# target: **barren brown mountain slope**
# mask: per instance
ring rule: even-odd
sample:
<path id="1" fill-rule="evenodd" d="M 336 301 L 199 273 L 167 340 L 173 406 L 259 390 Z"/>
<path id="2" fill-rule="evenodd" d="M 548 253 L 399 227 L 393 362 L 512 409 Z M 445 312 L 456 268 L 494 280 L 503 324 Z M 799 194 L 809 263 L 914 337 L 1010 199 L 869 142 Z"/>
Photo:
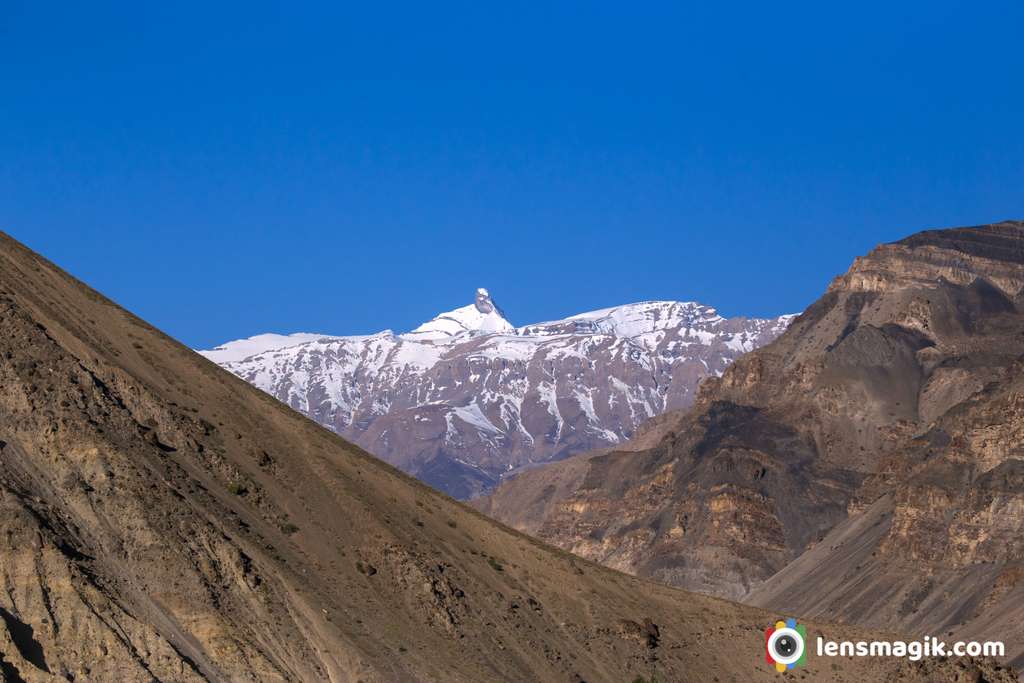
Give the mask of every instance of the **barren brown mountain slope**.
<path id="1" fill-rule="evenodd" d="M 494 523 L 383 464 L 150 327 L 3 235 L 0 244 L 0 674 L 4 681 L 628 681 L 655 673 L 662 681 L 773 680 L 777 677 L 762 661 L 762 627 L 776 615 L 631 578 L 559 552 Z M 838 660 L 811 664 L 806 671 L 827 680 L 873 680 L 884 674 L 928 681 L 932 666 Z M 940 666 L 946 681 L 975 672 L 974 664 Z M 1008 679 L 1008 673 L 986 666 L 988 680 Z M 834 635 L 841 629 L 811 626 Z"/>
<path id="2" fill-rule="evenodd" d="M 919 633 L 999 636 L 1005 639 L 1015 666 L 1024 665 L 1024 545 L 1024 396 L 1021 376 L 1024 342 L 1024 222 L 1007 222 L 988 226 L 923 232 L 860 257 L 777 341 L 737 361 L 719 380 L 706 381 L 694 409 L 673 421 L 667 417 L 634 450 L 593 454 L 523 474 L 500 488 L 479 506 L 494 516 L 590 559 L 671 584 L 806 614 Z"/>

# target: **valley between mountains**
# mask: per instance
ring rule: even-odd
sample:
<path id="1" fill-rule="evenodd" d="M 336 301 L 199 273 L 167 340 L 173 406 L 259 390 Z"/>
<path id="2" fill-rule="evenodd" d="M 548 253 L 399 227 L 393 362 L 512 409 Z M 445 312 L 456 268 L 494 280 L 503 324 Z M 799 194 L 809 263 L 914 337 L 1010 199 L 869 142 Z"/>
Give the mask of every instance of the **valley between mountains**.
<path id="1" fill-rule="evenodd" d="M 0 676 L 4 682 L 170 683 L 207 681 L 472 682 L 775 681 L 779 675 L 764 663 L 764 630 L 779 614 L 631 577 L 531 539 L 425 486 L 163 334 L 8 237 L 0 234 L 0 600 Z M 810 660 L 802 672 L 816 681 L 1013 681 L 1013 673 L 991 661 L 840 659 Z M 835 640 L 882 637 L 861 627 L 811 620 L 807 628 Z M 991 485 L 961 491 L 963 510 L 980 510 L 983 496 L 1007 486 L 1007 476 L 978 475 Z M 920 495 L 890 486 L 894 529 L 905 529 L 901 510 L 920 510 Z M 966 297 L 1002 320 L 1006 301 L 984 289 Z M 979 435 L 977 448 L 987 463 L 1005 462 L 1006 455 Z M 722 385 L 749 376 L 750 368 L 723 376 Z M 866 477 L 861 483 L 863 510 L 872 509 Z M 943 486 L 943 477 L 929 476 L 919 486 Z"/>

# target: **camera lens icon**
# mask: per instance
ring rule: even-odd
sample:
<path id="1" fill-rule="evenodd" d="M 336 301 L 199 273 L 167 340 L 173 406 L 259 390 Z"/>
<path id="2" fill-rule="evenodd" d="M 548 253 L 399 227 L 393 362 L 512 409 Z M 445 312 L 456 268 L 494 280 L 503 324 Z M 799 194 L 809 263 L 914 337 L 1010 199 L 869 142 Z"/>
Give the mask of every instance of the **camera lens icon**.
<path id="1" fill-rule="evenodd" d="M 769 639 L 768 647 L 771 652 L 773 659 L 778 663 L 788 664 L 797 662 L 803 654 L 804 644 L 803 638 L 794 629 L 786 628 L 775 631 Z"/>
<path id="2" fill-rule="evenodd" d="M 805 659 L 805 646 L 806 630 L 803 625 L 798 625 L 794 619 L 777 622 L 774 628 L 767 628 L 765 645 L 767 662 L 774 665 L 777 671 L 784 671 L 802 665 Z"/>

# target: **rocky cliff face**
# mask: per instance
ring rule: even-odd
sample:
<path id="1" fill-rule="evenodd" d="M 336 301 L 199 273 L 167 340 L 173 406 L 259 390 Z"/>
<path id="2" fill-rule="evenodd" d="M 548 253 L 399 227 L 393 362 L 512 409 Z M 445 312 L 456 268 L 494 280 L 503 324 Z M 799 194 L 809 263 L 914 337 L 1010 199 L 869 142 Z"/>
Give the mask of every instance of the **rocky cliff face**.
<path id="1" fill-rule="evenodd" d="M 455 497 L 468 498 L 490 490 L 504 476 L 520 469 L 629 439 L 640 423 L 665 411 L 690 406 L 702 378 L 720 375 L 735 358 L 776 338 L 793 316 L 769 319 L 724 318 L 705 305 L 683 302 L 646 302 L 591 312 L 552 322 L 513 328 L 485 289 L 479 289 L 473 304 L 437 316 L 409 333 L 397 335 L 389 331 L 368 337 L 262 336 L 201 352 L 237 375 L 382 458 Z"/>
<path id="2" fill-rule="evenodd" d="M 736 361 L 720 378 L 706 381 L 692 410 L 659 428 L 658 440 L 643 447 L 584 456 L 524 474 L 504 484 L 481 506 L 489 513 L 582 555 L 624 570 L 677 585 L 802 613 L 924 633 L 1003 634 L 1015 665 L 1024 664 L 1024 629 L 1020 628 L 1024 473 L 1021 361 L 1024 347 L 1024 222 L 921 233 L 861 257 L 777 341 Z"/>
<path id="3" fill-rule="evenodd" d="M 93 682 L 308 681 L 524 681 L 725 680 L 776 681 L 776 672 L 763 663 L 763 630 L 777 615 L 643 582 L 569 556 L 502 527 L 407 477 L 176 343 L 0 234 L 0 587 L 0 680 L 13 683 Z M 839 660 L 808 665 L 808 674 L 852 681 L 904 676 L 905 680 L 959 680 L 965 672 L 1007 682 L 1008 674 L 985 662 L 923 667 L 889 661 Z M 810 627 L 833 638 L 867 637 L 864 631 L 812 623 Z"/>

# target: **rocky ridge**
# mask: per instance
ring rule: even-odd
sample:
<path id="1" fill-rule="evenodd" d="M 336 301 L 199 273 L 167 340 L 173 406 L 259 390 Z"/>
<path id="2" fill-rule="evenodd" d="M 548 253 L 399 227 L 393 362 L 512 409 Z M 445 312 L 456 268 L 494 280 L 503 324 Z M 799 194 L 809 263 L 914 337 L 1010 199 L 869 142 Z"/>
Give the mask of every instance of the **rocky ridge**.
<path id="1" fill-rule="evenodd" d="M 1024 508 L 1024 418 L 1021 374 L 1024 346 L 1024 223 L 1011 221 L 987 226 L 924 232 L 878 248 L 858 260 L 773 343 L 738 360 L 719 378 L 705 382 L 691 411 L 665 418 L 645 444 L 572 458 L 511 479 L 479 505 L 491 515 L 581 555 L 622 570 L 681 586 L 783 610 L 913 633 L 1005 639 L 1013 666 L 1024 667 L 1024 631 L 1021 627 Z"/>

